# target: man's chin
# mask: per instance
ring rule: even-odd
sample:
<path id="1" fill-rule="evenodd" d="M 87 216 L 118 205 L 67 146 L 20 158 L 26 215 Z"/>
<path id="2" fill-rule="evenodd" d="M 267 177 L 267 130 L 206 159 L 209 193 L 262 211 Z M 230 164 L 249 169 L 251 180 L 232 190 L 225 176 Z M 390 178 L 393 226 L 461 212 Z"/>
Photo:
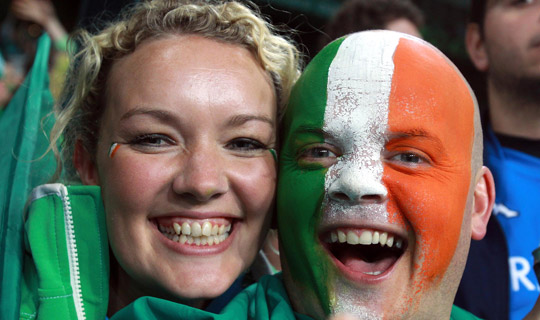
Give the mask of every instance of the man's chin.
<path id="1" fill-rule="evenodd" d="M 410 307 L 414 309 L 414 305 L 419 293 L 411 279 L 415 277 L 415 273 L 412 269 L 412 262 L 411 252 L 407 239 L 396 234 L 391 234 L 394 238 L 394 243 L 390 245 L 378 243 L 366 244 L 351 244 L 347 241 L 343 242 L 323 241 L 320 245 L 324 248 L 325 258 L 329 270 L 328 283 L 325 288 L 333 292 L 327 292 L 329 313 L 347 313 L 355 315 L 361 319 L 382 319 L 398 317 L 409 312 Z M 400 242 L 399 248 L 395 245 L 398 238 Z"/>

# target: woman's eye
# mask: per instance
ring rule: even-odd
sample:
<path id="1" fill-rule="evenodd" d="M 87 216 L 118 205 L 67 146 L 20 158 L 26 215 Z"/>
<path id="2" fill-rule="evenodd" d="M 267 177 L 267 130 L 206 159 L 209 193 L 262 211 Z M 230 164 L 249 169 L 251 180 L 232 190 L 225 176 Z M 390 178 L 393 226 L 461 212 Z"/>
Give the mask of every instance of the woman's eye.
<path id="1" fill-rule="evenodd" d="M 138 146 L 147 147 L 160 147 L 172 145 L 174 143 L 172 139 L 164 135 L 160 134 L 146 134 L 138 136 L 131 141 L 130 144 Z"/>
<path id="2" fill-rule="evenodd" d="M 266 150 L 267 148 L 264 144 L 256 140 L 249 138 L 238 138 L 233 140 L 227 144 L 227 148 L 232 150 L 249 152 L 254 151 Z"/>
<path id="3" fill-rule="evenodd" d="M 514 0 L 510 3 L 513 5 L 518 6 L 531 4 L 538 1 L 534 0 Z"/>

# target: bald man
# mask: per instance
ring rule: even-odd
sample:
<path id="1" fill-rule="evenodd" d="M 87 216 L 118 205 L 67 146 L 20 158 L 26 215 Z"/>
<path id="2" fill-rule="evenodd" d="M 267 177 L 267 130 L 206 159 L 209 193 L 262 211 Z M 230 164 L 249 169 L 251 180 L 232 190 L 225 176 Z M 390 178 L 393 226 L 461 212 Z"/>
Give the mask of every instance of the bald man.
<path id="1" fill-rule="evenodd" d="M 344 312 L 356 315 L 361 319 L 449 319 L 451 314 L 455 317 L 452 304 L 464 267 L 471 239 L 479 240 L 484 236 L 494 197 L 494 187 L 490 171 L 482 165 L 482 134 L 475 96 L 459 71 L 440 51 L 420 39 L 389 31 L 372 31 L 353 34 L 333 42 L 316 56 L 295 86 L 282 128 L 283 145 L 281 150 L 278 195 L 278 217 L 284 283 L 294 310 L 317 319 L 323 319 L 330 314 Z"/>
<path id="2" fill-rule="evenodd" d="M 334 314 L 347 313 L 360 319 L 475 319 L 472 315 L 452 305 L 464 267 L 471 239 L 482 239 L 495 197 L 491 172 L 482 165 L 482 136 L 476 100 L 464 78 L 452 63 L 437 49 L 420 39 L 391 31 L 369 31 L 350 35 L 332 42 L 313 59 L 295 86 L 282 126 L 282 141 L 277 206 L 283 276 L 266 277 L 240 294 L 218 315 L 182 306 L 169 315 L 192 319 L 325 319 Z M 147 298 L 136 301 L 123 315 L 133 320 L 141 311 L 166 302 Z"/>

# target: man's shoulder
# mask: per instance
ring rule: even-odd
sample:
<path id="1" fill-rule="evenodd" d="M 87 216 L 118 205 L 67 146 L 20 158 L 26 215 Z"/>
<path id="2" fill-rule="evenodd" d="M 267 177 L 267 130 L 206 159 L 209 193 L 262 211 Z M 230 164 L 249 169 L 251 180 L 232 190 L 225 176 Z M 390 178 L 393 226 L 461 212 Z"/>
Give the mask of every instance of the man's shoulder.
<path id="1" fill-rule="evenodd" d="M 451 317 L 450 315 L 450 320 L 479 320 L 481 319 L 475 316 L 471 313 L 460 308 L 454 305 L 452 308 Z"/>

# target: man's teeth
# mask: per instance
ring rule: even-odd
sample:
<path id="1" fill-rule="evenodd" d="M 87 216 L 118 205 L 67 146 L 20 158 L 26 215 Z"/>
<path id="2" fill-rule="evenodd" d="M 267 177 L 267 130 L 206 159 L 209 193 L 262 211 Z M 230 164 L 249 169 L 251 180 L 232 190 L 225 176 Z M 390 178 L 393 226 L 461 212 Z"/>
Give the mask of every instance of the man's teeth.
<path id="1" fill-rule="evenodd" d="M 229 232 L 231 229 L 231 225 L 221 225 L 213 224 L 206 220 L 202 225 L 198 222 L 189 223 L 185 222 L 181 224 L 175 222 L 172 226 L 166 226 L 158 225 L 159 230 L 170 240 L 184 244 L 193 244 L 198 246 L 203 245 L 212 245 L 221 243 L 229 236 Z"/>
<path id="2" fill-rule="evenodd" d="M 339 230 L 330 232 L 330 239 L 326 240 L 330 243 L 347 243 L 353 245 L 358 245 L 356 244 L 365 245 L 379 244 L 382 246 L 395 247 L 399 249 L 402 248 L 403 243 L 403 239 L 396 239 L 391 235 L 389 236 L 387 232 L 372 231 L 366 230 L 362 231 L 360 235 L 353 231 L 346 231 Z"/>

